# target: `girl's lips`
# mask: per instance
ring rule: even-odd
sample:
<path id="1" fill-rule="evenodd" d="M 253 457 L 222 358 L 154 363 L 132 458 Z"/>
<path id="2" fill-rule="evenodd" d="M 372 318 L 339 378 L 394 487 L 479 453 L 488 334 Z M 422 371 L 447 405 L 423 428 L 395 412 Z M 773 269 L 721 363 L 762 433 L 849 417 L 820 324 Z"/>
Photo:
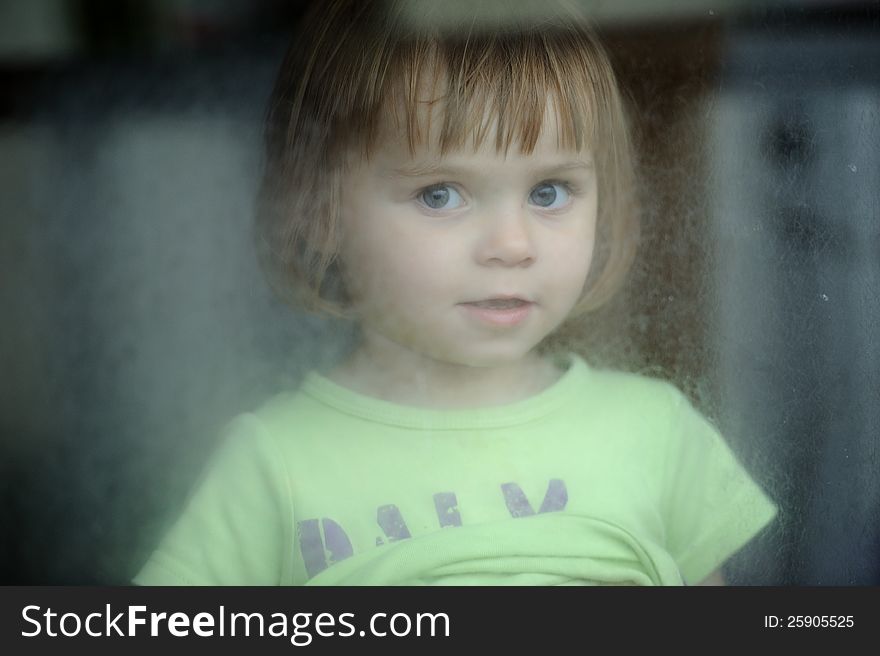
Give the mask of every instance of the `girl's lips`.
<path id="1" fill-rule="evenodd" d="M 534 304 L 530 302 L 524 302 L 520 305 L 515 307 L 505 308 L 495 308 L 480 306 L 473 303 L 462 303 L 460 307 L 464 308 L 468 315 L 493 325 L 510 326 L 518 324 L 525 320 L 530 313 Z"/>

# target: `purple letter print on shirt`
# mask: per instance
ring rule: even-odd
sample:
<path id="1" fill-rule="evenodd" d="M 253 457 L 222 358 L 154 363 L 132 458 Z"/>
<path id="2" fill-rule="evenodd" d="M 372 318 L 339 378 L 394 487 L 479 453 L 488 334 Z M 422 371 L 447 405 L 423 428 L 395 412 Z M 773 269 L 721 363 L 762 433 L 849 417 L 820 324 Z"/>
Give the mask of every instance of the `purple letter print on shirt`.
<path id="1" fill-rule="evenodd" d="M 441 527 L 454 526 L 461 526 L 461 520 L 460 513 L 457 506 L 457 499 L 455 494 L 451 492 L 442 492 L 433 495 L 436 513 Z"/>
<path id="2" fill-rule="evenodd" d="M 322 518 L 321 523 L 324 535 L 323 541 L 319 528 L 317 518 L 298 522 L 298 531 L 301 551 L 308 576 L 312 578 L 331 564 L 341 561 L 353 555 L 353 549 L 350 541 L 346 533 L 336 522 L 328 518 Z M 329 564 L 325 552 L 329 552 Z"/>
<path id="3" fill-rule="evenodd" d="M 377 510 L 377 521 L 385 534 L 392 542 L 412 537 L 398 507 L 393 504 L 381 506 Z"/>
<path id="4" fill-rule="evenodd" d="M 536 513 L 524 493 L 517 483 L 512 482 L 501 485 L 502 490 L 508 510 L 513 518 L 529 516 Z M 561 479 L 551 479 L 546 492 L 541 506 L 538 512 L 543 513 L 557 511 L 564 509 L 568 499 L 566 486 Z"/>

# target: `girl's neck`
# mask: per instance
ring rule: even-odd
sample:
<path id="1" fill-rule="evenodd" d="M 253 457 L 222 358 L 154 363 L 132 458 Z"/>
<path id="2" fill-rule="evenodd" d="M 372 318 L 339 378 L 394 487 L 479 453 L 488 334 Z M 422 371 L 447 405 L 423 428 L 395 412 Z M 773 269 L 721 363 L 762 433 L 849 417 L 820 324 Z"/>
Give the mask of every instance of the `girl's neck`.
<path id="1" fill-rule="evenodd" d="M 397 345 L 365 340 L 352 353 L 327 375 L 329 379 L 358 393 L 398 404 L 438 409 L 458 409 L 508 404 L 534 396 L 552 385 L 563 373 L 551 360 L 532 353 L 517 361 L 499 366 L 469 366 L 439 361 L 428 356 L 403 349 Z"/>

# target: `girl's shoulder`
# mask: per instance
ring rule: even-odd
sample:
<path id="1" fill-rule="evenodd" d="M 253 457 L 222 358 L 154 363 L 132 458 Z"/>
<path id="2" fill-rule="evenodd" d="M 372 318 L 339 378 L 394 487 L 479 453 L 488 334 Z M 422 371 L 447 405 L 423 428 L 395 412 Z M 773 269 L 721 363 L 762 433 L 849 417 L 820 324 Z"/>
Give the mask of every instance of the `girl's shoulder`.
<path id="1" fill-rule="evenodd" d="M 310 392 L 313 382 L 314 375 L 310 371 L 298 385 L 281 390 L 266 399 L 252 410 L 245 415 L 260 424 L 265 432 L 276 435 L 284 432 L 292 426 L 296 426 L 303 430 L 308 429 L 312 423 L 319 422 L 325 420 L 326 409 L 323 403 L 319 403 Z"/>
<path id="2" fill-rule="evenodd" d="M 724 441 L 716 424 L 696 407 L 685 393 L 672 382 L 649 374 L 610 369 L 587 367 L 588 375 L 582 377 L 577 395 L 580 403 L 574 404 L 584 421 L 598 422 L 609 432 L 638 444 L 650 444 L 659 449 L 677 450 L 694 448 L 713 449 Z"/>
<path id="3" fill-rule="evenodd" d="M 690 407 L 690 402 L 677 386 L 665 379 L 648 374 L 628 371 L 620 369 L 596 367 L 588 364 L 578 355 L 573 356 L 575 365 L 582 373 L 577 379 L 584 396 L 613 409 L 621 406 L 631 411 L 676 412 Z"/>

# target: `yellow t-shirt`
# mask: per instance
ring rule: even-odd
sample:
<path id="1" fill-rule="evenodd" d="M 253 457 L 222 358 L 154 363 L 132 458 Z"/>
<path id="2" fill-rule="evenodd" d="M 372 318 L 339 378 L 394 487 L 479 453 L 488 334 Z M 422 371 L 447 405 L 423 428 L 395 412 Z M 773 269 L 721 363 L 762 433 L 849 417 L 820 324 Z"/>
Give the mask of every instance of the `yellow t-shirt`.
<path id="1" fill-rule="evenodd" d="M 182 515 L 134 581 L 146 585 L 395 585 L 418 584 L 490 585 L 607 584 L 674 585 L 699 582 L 748 541 L 775 516 L 776 508 L 736 460 L 716 430 L 670 384 L 630 374 L 592 369 L 578 356 L 568 355 L 566 373 L 542 393 L 516 403 L 477 409 L 437 410 L 398 405 L 353 392 L 312 371 L 297 391 L 278 395 L 256 411 L 233 420 L 222 445 L 196 487 Z"/>

